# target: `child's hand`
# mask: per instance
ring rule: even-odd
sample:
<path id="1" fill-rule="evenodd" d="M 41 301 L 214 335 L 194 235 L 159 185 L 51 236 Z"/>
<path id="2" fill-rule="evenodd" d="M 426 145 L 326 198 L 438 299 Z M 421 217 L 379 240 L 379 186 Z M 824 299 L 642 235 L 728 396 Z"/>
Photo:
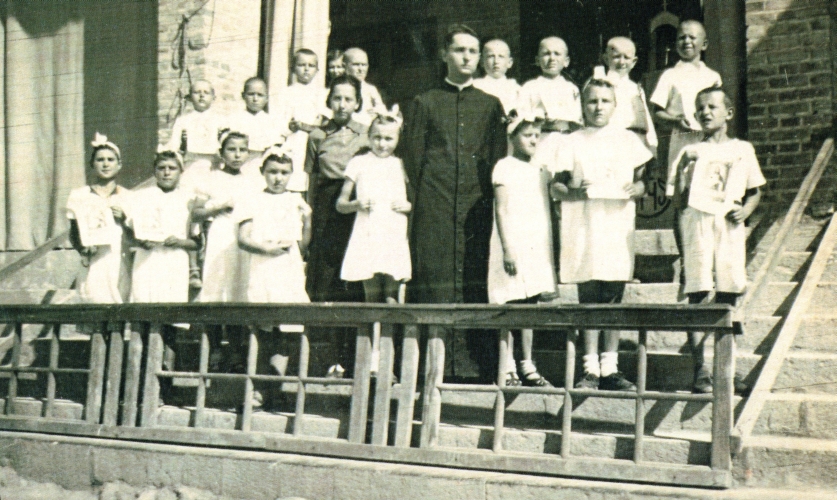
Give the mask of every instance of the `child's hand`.
<path id="1" fill-rule="evenodd" d="M 373 207 L 373 203 L 371 199 L 359 200 L 359 199 L 355 201 L 357 202 L 358 211 L 367 211 L 365 212 L 371 211 L 372 207 Z"/>
<path id="2" fill-rule="evenodd" d="M 581 181 L 579 188 L 571 188 L 560 182 L 555 182 L 550 185 L 550 195 L 554 201 L 575 201 L 588 199 L 586 191 L 590 184 L 590 181 L 585 179 Z"/>
<path id="3" fill-rule="evenodd" d="M 179 239 L 174 236 L 170 236 L 163 240 L 165 241 L 161 244 L 166 247 L 178 248 L 183 246 L 183 242 Z"/>
<path id="4" fill-rule="evenodd" d="M 139 246 L 146 250 L 151 250 L 161 245 L 160 243 L 146 240 L 142 240 L 138 241 Z"/>
<path id="5" fill-rule="evenodd" d="M 629 183 L 624 186 L 624 189 L 628 196 L 632 198 L 638 198 L 644 196 L 645 192 L 645 186 L 642 180 L 633 183 Z"/>
<path id="6" fill-rule="evenodd" d="M 698 152 L 690 148 L 688 148 L 684 151 L 683 158 L 686 162 L 692 163 L 690 162 L 696 162 L 698 159 Z"/>
<path id="7" fill-rule="evenodd" d="M 125 218 L 125 216 L 124 212 L 122 208 L 118 206 L 111 206 L 112 213 L 115 220 L 119 221 Z"/>
<path id="8" fill-rule="evenodd" d="M 726 219 L 731 222 L 738 224 L 742 223 L 751 215 L 751 211 L 742 206 L 736 205 L 737 207 L 729 211 L 726 215 Z"/>
<path id="9" fill-rule="evenodd" d="M 80 250 L 80 254 L 84 257 L 91 258 L 97 254 L 98 252 L 98 247 L 96 246 L 86 246 L 88 247 L 84 247 Z"/>
<path id="10" fill-rule="evenodd" d="M 291 119 L 288 125 L 290 131 L 295 133 L 296 132 L 300 129 L 299 124 L 295 119 Z"/>
<path id="11" fill-rule="evenodd" d="M 679 119 L 677 123 L 677 127 L 678 125 L 682 130 L 686 131 L 690 131 L 691 130 L 691 126 L 689 122 L 686 118 L 685 116 L 681 115 L 678 116 Z"/>
<path id="12" fill-rule="evenodd" d="M 264 244 L 264 254 L 272 256 L 278 256 L 287 253 L 293 243 L 291 242 L 279 242 L 277 243 L 269 242 Z"/>
<path id="13" fill-rule="evenodd" d="M 516 260 L 514 256 L 509 252 L 504 252 L 503 263 L 504 269 L 508 275 L 513 276 L 517 274 L 516 264 Z"/>
<path id="14" fill-rule="evenodd" d="M 392 203 L 391 208 L 396 212 L 403 214 L 408 214 L 411 210 L 411 203 L 405 200 L 399 200 L 401 201 L 396 201 Z"/>

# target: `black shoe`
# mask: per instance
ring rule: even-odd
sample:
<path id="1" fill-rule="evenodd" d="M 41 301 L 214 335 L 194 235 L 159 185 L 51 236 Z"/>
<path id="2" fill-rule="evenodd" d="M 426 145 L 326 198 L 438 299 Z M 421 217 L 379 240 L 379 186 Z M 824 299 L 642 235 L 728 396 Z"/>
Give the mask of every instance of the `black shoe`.
<path id="1" fill-rule="evenodd" d="M 625 378 L 625 377 L 621 372 L 617 372 L 605 377 L 602 377 L 599 386 L 600 389 L 614 391 L 636 391 L 637 389 L 635 385 Z"/>
<path id="2" fill-rule="evenodd" d="M 734 377 L 734 394 L 745 397 L 750 395 L 751 387 L 745 383 L 742 376 L 736 374 Z"/>
<path id="3" fill-rule="evenodd" d="M 693 385 L 692 392 L 696 394 L 711 394 L 713 391 L 713 379 L 711 373 L 704 366 L 695 371 L 694 381 Z"/>
<path id="4" fill-rule="evenodd" d="M 579 380 L 575 385 L 575 389 L 590 389 L 594 390 L 598 389 L 600 384 L 600 380 L 599 376 L 589 373 L 585 373 L 584 377 Z"/>

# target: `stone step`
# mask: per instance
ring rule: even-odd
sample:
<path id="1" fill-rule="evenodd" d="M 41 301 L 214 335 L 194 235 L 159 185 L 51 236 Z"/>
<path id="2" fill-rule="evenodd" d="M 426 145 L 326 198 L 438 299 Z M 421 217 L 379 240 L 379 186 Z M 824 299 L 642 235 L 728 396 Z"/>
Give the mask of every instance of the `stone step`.
<path id="1" fill-rule="evenodd" d="M 294 413 L 274 413 L 259 411 L 255 411 L 252 416 L 251 425 L 251 432 L 289 433 L 293 430 Z M 341 419 L 306 414 L 302 420 L 302 435 L 309 436 L 336 439 L 341 436 Z M 219 429 L 232 430 L 241 428 L 241 413 L 208 408 L 204 410 L 204 415 L 201 427 Z M 157 422 L 157 426 L 176 427 L 191 427 L 194 423 L 194 408 L 185 408 L 169 406 L 162 406 L 159 411 Z"/>
<path id="2" fill-rule="evenodd" d="M 757 316 L 784 316 L 789 310 L 797 293 L 799 284 L 796 282 L 769 282 L 757 301 L 750 303 L 746 311 L 746 317 Z"/>
<path id="3" fill-rule="evenodd" d="M 753 435 L 766 435 L 837 440 L 837 395 L 827 394 L 813 394 L 773 393 L 765 403 L 753 430 Z"/>
<path id="4" fill-rule="evenodd" d="M 739 484 L 750 487 L 783 488 L 830 488 L 833 496 L 837 483 L 837 441 L 811 438 L 768 436 L 752 436 L 745 442 L 743 451 L 735 457 L 733 469 L 734 477 Z M 798 498 L 808 498 L 801 491 Z M 773 498 L 771 495 L 762 498 Z"/>
<path id="5" fill-rule="evenodd" d="M 820 314 L 814 315 L 810 314 L 804 319 L 795 339 L 794 338 L 793 350 L 803 350 L 827 353 L 837 352 L 837 315 L 832 313 L 828 314 Z"/>
<path id="6" fill-rule="evenodd" d="M 8 414 L 21 416 L 40 417 L 44 416 L 44 410 L 47 402 L 43 399 L 28 397 L 17 397 L 14 401 L 11 410 Z M 84 412 L 84 405 L 75 401 L 63 399 L 55 399 L 51 418 L 73 420 L 82 420 Z M 0 408 L 6 409 L 6 398 L 0 398 Z"/>
<path id="7" fill-rule="evenodd" d="M 705 439 L 693 440 L 648 436 L 644 437 L 644 450 L 643 457 L 645 461 L 677 464 L 708 465 L 711 448 L 708 433 Z M 573 432 L 571 436 L 571 456 L 633 460 L 635 436 L 626 434 Z M 537 431 L 506 428 L 503 433 L 502 446 L 504 451 L 537 454 L 560 454 L 562 435 L 560 431 L 550 430 Z M 494 431 L 492 427 L 486 426 L 456 425 L 444 424 L 439 427 L 439 446 L 445 448 L 491 449 L 493 441 Z"/>
<path id="8" fill-rule="evenodd" d="M 773 392 L 780 392 L 822 394 L 837 394 L 837 353 L 823 353 L 804 351 L 796 351 L 790 353 L 786 358 L 773 387 Z"/>
<path id="9" fill-rule="evenodd" d="M 577 397 L 573 403 L 573 429 L 588 432 L 622 433 L 629 434 L 634 432 L 636 403 L 632 400 L 626 400 L 589 397 L 585 398 Z M 709 431 L 711 427 L 712 404 L 696 402 L 649 401 L 646 404 L 646 434 L 664 431 Z M 530 394 L 506 395 L 505 426 L 541 430 L 560 430 L 563 405 L 562 397 Z M 493 425 L 495 394 L 442 391 L 442 422 L 460 425 Z M 736 415 L 741 405 L 741 398 L 735 397 Z"/>
<path id="10" fill-rule="evenodd" d="M 780 282 L 801 281 L 806 273 L 811 261 L 812 252 L 786 251 L 783 255 L 779 263 L 773 271 L 768 277 L 768 280 L 772 282 Z"/>

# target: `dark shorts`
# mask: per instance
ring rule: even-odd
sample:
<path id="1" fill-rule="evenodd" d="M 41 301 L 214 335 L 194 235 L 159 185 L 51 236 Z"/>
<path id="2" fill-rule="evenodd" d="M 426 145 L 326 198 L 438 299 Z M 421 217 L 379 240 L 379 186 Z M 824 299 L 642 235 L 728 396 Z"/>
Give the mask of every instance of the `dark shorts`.
<path id="1" fill-rule="evenodd" d="M 623 296 L 626 283 L 623 281 L 610 281 L 592 280 L 577 284 L 578 298 L 580 304 L 612 304 L 621 303 Z"/>

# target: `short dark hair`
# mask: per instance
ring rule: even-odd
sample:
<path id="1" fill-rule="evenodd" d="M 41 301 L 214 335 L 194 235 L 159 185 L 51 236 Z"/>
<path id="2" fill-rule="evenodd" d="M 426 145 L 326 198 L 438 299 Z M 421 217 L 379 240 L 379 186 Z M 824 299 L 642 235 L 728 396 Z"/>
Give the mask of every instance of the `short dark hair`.
<path id="1" fill-rule="evenodd" d="M 344 53 L 342 50 L 338 49 L 332 49 L 327 51 L 326 58 L 327 62 L 334 61 L 332 60 L 340 59 L 343 57 Z"/>
<path id="2" fill-rule="evenodd" d="M 361 92 L 361 84 L 359 80 L 347 74 L 345 74 L 335 78 L 330 82 L 329 91 L 326 102 L 326 106 L 328 107 L 336 86 L 348 84 L 354 86 L 356 97 L 358 104 L 358 109 L 362 108 L 363 102 Z"/>
<path id="3" fill-rule="evenodd" d="M 168 150 L 166 150 L 156 153 L 153 161 L 153 165 L 155 169 L 159 163 L 165 160 L 175 160 L 178 164 L 182 172 L 184 168 L 182 157 L 178 153 Z"/>
<path id="4" fill-rule="evenodd" d="M 96 155 L 98 151 L 105 149 L 112 151 L 116 157 L 118 162 L 121 162 L 121 155 L 120 151 L 109 145 L 105 144 L 101 144 L 93 147 L 90 159 L 90 166 L 92 167 L 95 160 Z"/>
<path id="5" fill-rule="evenodd" d="M 723 95 L 724 105 L 729 109 L 734 109 L 734 104 L 731 98 L 723 88 L 719 86 L 710 86 L 712 87 L 705 88 L 699 91 L 696 95 L 695 102 L 697 103 L 698 99 L 704 95 L 707 95 L 715 93 L 720 93 Z"/>
<path id="6" fill-rule="evenodd" d="M 256 82 L 260 82 L 266 86 L 267 85 L 265 81 L 265 80 L 260 77 L 256 76 L 253 76 L 245 80 L 243 87 L 243 91 L 246 91 L 247 87 L 252 83 Z"/>
<path id="7" fill-rule="evenodd" d="M 317 55 L 313 50 L 305 48 L 302 48 L 295 51 L 293 58 L 293 63 L 296 64 L 298 56 L 305 55 L 317 57 Z"/>
<path id="8" fill-rule="evenodd" d="M 461 24 L 453 24 L 448 27 L 448 29 L 444 38 L 443 48 L 446 52 L 452 44 L 455 36 L 459 34 L 464 34 L 469 35 L 475 38 L 479 41 L 479 37 L 475 31 L 467 25 Z"/>
<path id="9" fill-rule="evenodd" d="M 581 99 L 583 103 L 589 89 L 593 87 L 606 88 L 610 89 L 615 92 L 615 88 L 613 84 L 606 80 L 595 78 L 589 78 L 585 83 L 582 88 L 581 93 Z"/>
<path id="10" fill-rule="evenodd" d="M 282 164 L 287 164 L 291 165 L 291 169 L 293 172 L 293 162 L 291 158 L 284 154 L 272 153 L 265 158 L 259 168 L 260 172 L 263 174 L 267 164 L 272 161 Z"/>
<path id="11" fill-rule="evenodd" d="M 238 131 L 234 131 L 227 128 L 219 130 L 218 138 L 220 142 L 220 150 L 223 150 L 227 142 L 231 139 L 243 139 L 249 141 L 248 135 Z"/>

